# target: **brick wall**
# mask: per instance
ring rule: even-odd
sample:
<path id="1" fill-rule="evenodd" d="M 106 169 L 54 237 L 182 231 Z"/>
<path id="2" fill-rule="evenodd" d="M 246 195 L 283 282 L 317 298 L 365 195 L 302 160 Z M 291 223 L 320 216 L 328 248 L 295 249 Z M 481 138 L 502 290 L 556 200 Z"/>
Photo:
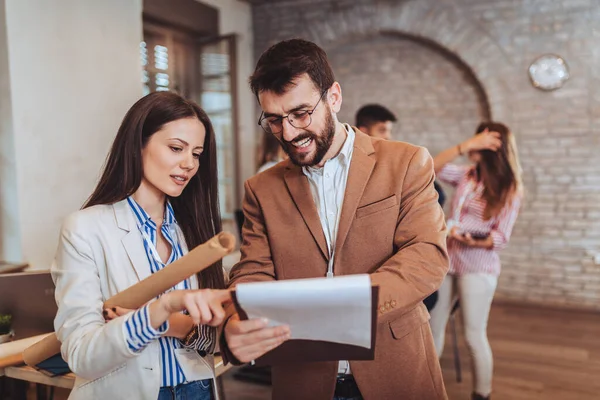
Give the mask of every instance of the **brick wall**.
<path id="1" fill-rule="evenodd" d="M 388 104 L 399 116 L 398 138 L 427 146 L 434 155 L 445 144 L 453 143 L 470 135 L 477 120 L 485 115 L 488 103 L 492 117 L 509 125 L 516 134 L 523 168 L 527 196 L 509 246 L 502 254 L 503 269 L 496 298 L 543 304 L 600 310 L 600 266 L 594 262 L 594 256 L 600 253 L 600 0 L 458 0 L 354 1 L 280 0 L 276 1 L 256 1 L 253 7 L 256 57 L 273 42 L 290 37 L 303 37 L 318 43 L 329 52 L 344 92 L 344 103 L 340 117 L 351 123 L 357 107 L 364 102 L 377 101 Z M 528 65 L 542 53 L 555 53 L 564 57 L 569 65 L 572 77 L 563 88 L 552 92 L 543 92 L 532 87 L 527 74 Z M 412 40 L 410 36 L 422 38 L 441 46 L 443 50 Z M 460 62 L 444 53 L 451 52 Z"/>
<path id="2" fill-rule="evenodd" d="M 480 120 L 485 119 L 489 114 L 487 107 L 479 100 L 478 85 L 464 68 L 446 57 L 434 48 L 425 44 L 403 36 L 378 36 L 331 49 L 328 54 L 336 76 L 342 87 L 343 97 L 343 105 L 339 117 L 340 121 L 354 124 L 356 111 L 363 105 L 369 103 L 378 103 L 384 105 L 394 112 L 398 118 L 393 134 L 394 139 L 425 146 L 434 154 L 456 144 L 472 133 Z"/>

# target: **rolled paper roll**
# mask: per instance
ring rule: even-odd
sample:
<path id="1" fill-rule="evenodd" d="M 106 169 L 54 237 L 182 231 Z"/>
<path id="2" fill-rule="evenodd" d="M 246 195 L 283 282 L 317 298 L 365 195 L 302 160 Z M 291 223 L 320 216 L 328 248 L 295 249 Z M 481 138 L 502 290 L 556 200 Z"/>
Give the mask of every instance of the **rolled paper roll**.
<path id="1" fill-rule="evenodd" d="M 222 232 L 204 243 L 196 247 L 183 257 L 177 260 L 138 283 L 119 293 L 107 300 L 104 304 L 104 308 L 111 308 L 117 306 L 132 309 L 137 309 L 156 297 L 170 289 L 178 283 L 203 270 L 221 259 L 226 255 L 233 251 L 235 244 L 235 237 L 231 234 L 226 232 Z"/>
<path id="2" fill-rule="evenodd" d="M 61 344 L 55 334 L 53 333 L 25 349 L 22 354 L 22 359 L 20 363 L 25 363 L 30 366 L 34 367 L 41 362 L 54 355 L 60 353 Z"/>
<path id="3" fill-rule="evenodd" d="M 110 308 L 118 306 L 131 309 L 137 309 L 187 278 L 202 271 L 233 251 L 235 244 L 235 237 L 227 232 L 221 232 L 206 242 L 196 247 L 184 256 L 143 280 L 110 298 L 104 304 L 104 308 Z M 61 344 L 54 333 L 24 350 L 22 360 L 28 365 L 34 367 L 43 361 L 59 353 Z"/>
<path id="4" fill-rule="evenodd" d="M 52 333 L 46 333 L 48 334 L 39 335 L 24 339 L 22 339 L 0 344 L 0 368 L 4 368 L 9 366 L 21 364 L 23 363 L 23 358 L 22 354 L 25 349 L 38 342 L 48 336 L 55 335 Z"/>

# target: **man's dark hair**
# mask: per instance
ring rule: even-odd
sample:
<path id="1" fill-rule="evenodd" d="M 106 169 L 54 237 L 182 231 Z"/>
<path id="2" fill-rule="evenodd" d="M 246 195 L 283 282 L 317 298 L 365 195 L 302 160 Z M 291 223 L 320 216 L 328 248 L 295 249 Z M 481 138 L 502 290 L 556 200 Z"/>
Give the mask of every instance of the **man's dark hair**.
<path id="1" fill-rule="evenodd" d="M 359 109 L 356 115 L 355 127 L 366 127 L 368 128 L 375 123 L 382 122 L 388 122 L 386 121 L 396 122 L 397 120 L 396 116 L 392 112 L 386 108 L 380 105 L 376 104 L 371 104 L 363 106 Z"/>
<path id="2" fill-rule="evenodd" d="M 271 91 L 281 96 L 297 78 L 306 72 L 320 93 L 330 88 L 335 81 L 334 75 L 324 50 L 312 42 L 301 39 L 292 39 L 279 42 L 272 46 L 262 54 L 258 61 L 254 72 L 249 81 L 251 89 L 256 96 L 262 91 Z"/>

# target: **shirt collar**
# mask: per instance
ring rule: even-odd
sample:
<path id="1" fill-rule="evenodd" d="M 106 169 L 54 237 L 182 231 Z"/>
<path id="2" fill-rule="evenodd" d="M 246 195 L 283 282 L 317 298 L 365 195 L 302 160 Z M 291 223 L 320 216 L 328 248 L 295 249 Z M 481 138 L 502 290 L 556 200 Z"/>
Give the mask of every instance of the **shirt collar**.
<path id="1" fill-rule="evenodd" d="M 132 196 L 128 196 L 127 200 L 136 218 L 137 223 L 141 226 L 148 226 L 156 230 L 156 224 L 150 217 L 148 213 L 135 201 Z M 169 201 L 166 202 L 166 208 L 162 224 L 168 229 L 172 224 L 177 222 L 176 221 L 173 208 Z"/>
<path id="2" fill-rule="evenodd" d="M 167 199 L 166 206 L 166 210 L 165 217 L 163 223 L 164 224 L 168 227 L 172 224 L 176 223 L 177 222 L 175 218 L 174 211 L 170 202 Z"/>
<path id="3" fill-rule="evenodd" d="M 337 156 L 342 163 L 347 166 L 351 158 L 354 145 L 355 137 L 355 133 L 353 129 L 348 124 L 344 124 L 344 129 L 345 127 L 347 133 L 347 137 L 342 148 Z"/>
<path id="4" fill-rule="evenodd" d="M 327 163 L 333 160 L 338 160 L 343 166 L 347 167 L 351 159 L 355 140 L 355 133 L 351 126 L 347 124 L 343 124 L 347 134 L 345 141 L 340 151 L 336 156 L 331 159 L 326 161 Z M 303 172 L 306 174 L 321 173 L 324 168 L 319 168 L 311 166 L 303 167 Z"/>

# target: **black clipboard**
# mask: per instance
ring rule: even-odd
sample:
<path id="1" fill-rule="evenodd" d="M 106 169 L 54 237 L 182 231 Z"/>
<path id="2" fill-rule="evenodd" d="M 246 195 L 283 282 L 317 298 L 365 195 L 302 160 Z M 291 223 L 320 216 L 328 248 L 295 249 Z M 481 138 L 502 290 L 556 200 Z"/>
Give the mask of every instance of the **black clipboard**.
<path id="1" fill-rule="evenodd" d="M 371 344 L 370 348 L 365 348 L 360 346 L 323 341 L 295 339 L 291 339 L 255 360 L 255 365 L 260 366 L 278 365 L 294 363 L 309 362 L 317 362 L 347 360 L 373 360 L 376 339 L 377 325 L 379 290 L 379 286 L 372 286 L 372 292 Z M 241 320 L 247 320 L 248 316 L 238 302 L 235 291 L 231 293 L 233 302 Z"/>

